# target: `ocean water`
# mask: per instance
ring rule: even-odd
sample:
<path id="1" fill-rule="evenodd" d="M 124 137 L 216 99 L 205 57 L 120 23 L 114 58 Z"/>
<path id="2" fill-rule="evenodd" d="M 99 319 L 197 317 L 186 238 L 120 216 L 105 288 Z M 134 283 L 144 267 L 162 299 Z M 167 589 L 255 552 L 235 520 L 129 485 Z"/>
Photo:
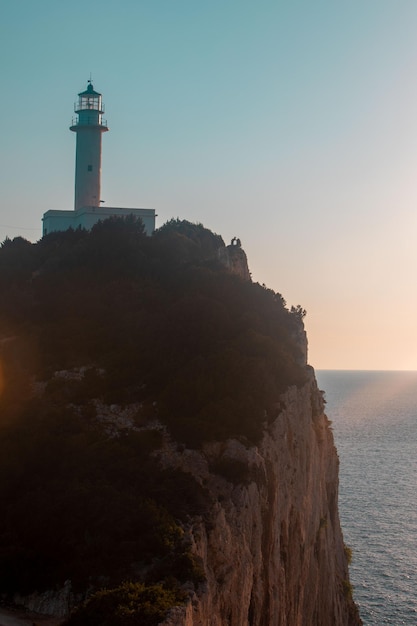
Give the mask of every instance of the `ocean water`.
<path id="1" fill-rule="evenodd" d="M 353 559 L 350 568 L 350 576 L 354 589 L 354 596 L 365 626 L 400 625 L 417 626 L 417 372 L 353 371 L 320 371 L 316 372 L 319 388 L 325 391 L 326 413 L 331 421 L 340 461 L 339 509 L 345 542 L 353 549 Z"/>

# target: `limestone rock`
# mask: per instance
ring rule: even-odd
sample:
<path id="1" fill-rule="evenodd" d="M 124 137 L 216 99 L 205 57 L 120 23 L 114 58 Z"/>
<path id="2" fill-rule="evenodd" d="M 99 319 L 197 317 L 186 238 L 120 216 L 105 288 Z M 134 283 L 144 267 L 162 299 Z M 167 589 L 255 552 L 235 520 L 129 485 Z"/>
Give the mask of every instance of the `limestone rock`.
<path id="1" fill-rule="evenodd" d="M 244 280 L 250 281 L 251 280 L 246 253 L 244 251 L 239 245 L 229 245 L 227 246 L 218 248 L 218 257 L 221 263 L 231 272 L 239 276 Z"/>
<path id="2" fill-rule="evenodd" d="M 180 608 L 164 622 L 164 626 L 353 626 L 361 624 L 357 608 L 353 602 L 349 581 L 348 566 L 338 514 L 338 473 L 339 463 L 328 419 L 324 413 L 322 396 L 311 370 L 310 381 L 301 389 L 292 386 L 282 397 L 282 410 L 274 422 L 265 426 L 265 433 L 259 447 L 248 447 L 237 441 L 209 445 L 201 452 L 182 450 L 165 456 L 165 464 L 178 467 L 190 472 L 208 488 L 215 503 L 209 520 L 193 519 L 188 531 L 195 554 L 201 558 L 207 581 L 197 589 L 185 608 Z M 233 461 L 248 469 L 244 481 L 238 484 L 209 470 L 220 459 Z"/>

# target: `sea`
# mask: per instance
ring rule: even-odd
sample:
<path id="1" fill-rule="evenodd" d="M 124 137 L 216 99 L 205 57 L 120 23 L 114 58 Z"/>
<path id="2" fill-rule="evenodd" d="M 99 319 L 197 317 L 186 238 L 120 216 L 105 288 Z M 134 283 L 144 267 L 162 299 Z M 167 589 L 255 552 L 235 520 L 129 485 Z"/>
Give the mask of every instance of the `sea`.
<path id="1" fill-rule="evenodd" d="M 352 561 L 350 567 L 350 578 L 354 589 L 353 593 L 365 626 L 400 625 L 417 626 L 417 372 L 317 370 L 318 387 L 325 392 L 326 413 L 331 422 L 340 461 L 339 478 L 339 510 L 345 543 L 352 549 Z"/>

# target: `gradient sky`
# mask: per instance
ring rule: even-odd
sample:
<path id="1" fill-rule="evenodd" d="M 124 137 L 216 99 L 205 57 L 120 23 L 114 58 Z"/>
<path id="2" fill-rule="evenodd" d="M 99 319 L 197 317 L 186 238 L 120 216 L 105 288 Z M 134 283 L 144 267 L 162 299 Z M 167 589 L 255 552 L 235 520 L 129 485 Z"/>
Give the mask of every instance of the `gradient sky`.
<path id="1" fill-rule="evenodd" d="M 99 1 L 17 0 L 3 3 L 0 13 L 0 51 L 3 94 L 1 101 L 0 202 L 0 240 L 19 235 L 36 242 L 41 236 L 41 216 L 47 209 L 73 209 L 75 135 L 68 130 L 77 93 L 85 89 L 91 71 L 95 89 L 102 92 L 110 131 L 103 136 L 102 196 L 107 205 L 156 208 L 159 225 L 174 216 L 201 223 L 223 236 L 227 244 L 234 235 L 241 238 L 254 279 L 280 292 L 289 305 L 301 304 L 308 311 L 305 321 L 309 339 L 309 362 L 318 369 L 417 369 L 417 291 L 414 279 L 417 267 L 417 0 L 408 0 L 137 0 Z"/>

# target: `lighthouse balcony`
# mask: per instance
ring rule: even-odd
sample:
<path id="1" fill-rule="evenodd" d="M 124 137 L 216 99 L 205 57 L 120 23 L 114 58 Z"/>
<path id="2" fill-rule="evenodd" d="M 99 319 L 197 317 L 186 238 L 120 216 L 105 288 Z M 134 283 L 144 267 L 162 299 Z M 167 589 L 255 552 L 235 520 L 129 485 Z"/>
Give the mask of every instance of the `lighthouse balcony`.
<path id="1" fill-rule="evenodd" d="M 85 116 L 87 115 L 83 115 L 79 118 L 75 117 L 72 118 L 71 127 L 69 128 L 73 129 L 74 127 L 89 126 L 100 127 L 106 130 L 108 130 L 107 120 L 103 120 L 99 117 L 98 119 L 97 115 Z"/>

